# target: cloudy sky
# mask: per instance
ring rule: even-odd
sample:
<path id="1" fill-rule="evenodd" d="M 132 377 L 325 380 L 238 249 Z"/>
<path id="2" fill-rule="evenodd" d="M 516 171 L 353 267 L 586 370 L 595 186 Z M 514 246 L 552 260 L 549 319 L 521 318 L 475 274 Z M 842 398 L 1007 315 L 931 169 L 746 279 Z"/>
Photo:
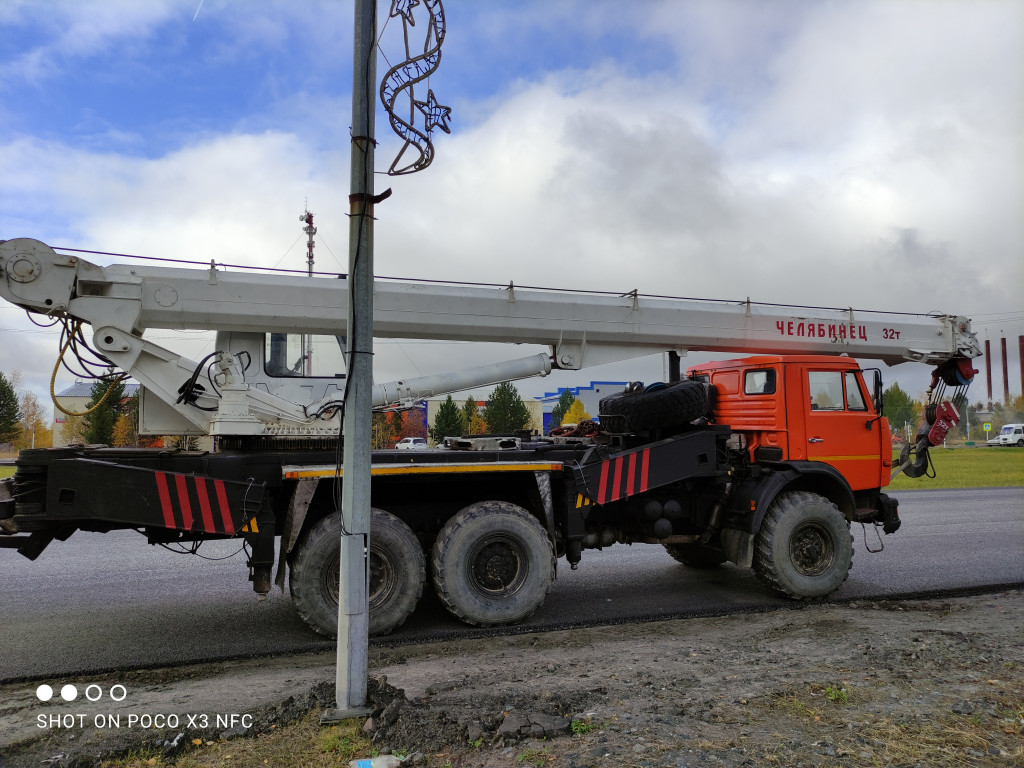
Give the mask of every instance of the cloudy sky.
<path id="1" fill-rule="evenodd" d="M 533 2 L 449 0 L 442 64 L 430 83 L 440 102 L 452 108 L 451 135 L 436 133 L 434 165 L 418 175 L 376 179 L 395 194 L 377 208 L 377 275 L 526 284 L 919 312 L 941 311 L 971 316 L 982 338 L 1010 337 L 1011 390 L 1020 392 L 1016 337 L 1024 332 L 1024 7 L 1018 0 L 951 0 L 812 2 L 538 0 Z M 317 215 L 317 269 L 342 272 L 347 259 L 348 130 L 351 112 L 352 4 L 322 0 L 3 0 L 0 17 L 0 240 L 27 235 L 52 245 L 142 255 L 304 269 L 305 255 L 298 217 L 306 204 Z M 58 351 L 56 337 L 29 324 L 20 310 L 0 307 L 0 370 L 19 368 L 42 395 Z M 519 357 L 523 350 L 474 352 L 461 345 L 392 342 L 378 347 L 378 380 L 458 368 L 469 356 Z M 529 394 L 603 378 L 658 378 L 660 365 L 649 360 L 520 385 Z M 402 56 L 401 28 L 381 2 L 381 74 Z M 378 105 L 378 171 L 385 171 L 399 145 Z M 889 372 L 914 394 L 927 386 L 927 369 L 908 363 Z M 971 391 L 972 401 L 984 398 L 983 376 Z"/>

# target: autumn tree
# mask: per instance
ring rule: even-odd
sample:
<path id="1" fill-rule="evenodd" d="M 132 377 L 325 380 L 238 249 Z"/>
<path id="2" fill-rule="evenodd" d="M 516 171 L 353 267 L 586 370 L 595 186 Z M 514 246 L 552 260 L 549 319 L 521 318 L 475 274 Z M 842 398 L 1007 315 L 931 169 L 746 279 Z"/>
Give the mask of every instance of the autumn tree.
<path id="1" fill-rule="evenodd" d="M 426 413 L 425 409 L 415 408 L 400 412 L 401 426 L 399 434 L 399 438 L 412 437 L 417 437 L 428 438 L 428 430 L 426 422 Z"/>
<path id="2" fill-rule="evenodd" d="M 511 433 L 516 430 L 528 428 L 531 422 L 530 413 L 514 385 L 509 382 L 505 382 L 498 385 L 492 393 L 484 409 L 483 418 L 489 432 L 493 434 Z"/>
<path id="3" fill-rule="evenodd" d="M 487 426 L 481 414 L 476 400 L 473 396 L 469 396 L 462 406 L 464 426 L 464 434 L 469 435 L 484 434 L 487 430 Z"/>
<path id="4" fill-rule="evenodd" d="M 63 423 L 61 427 L 61 438 L 64 445 L 68 445 L 81 444 L 86 442 L 85 431 L 85 420 L 83 416 L 73 415 L 66 415 Z"/>
<path id="5" fill-rule="evenodd" d="M 22 432 L 19 438 L 15 441 L 15 445 L 19 450 L 33 447 L 42 448 L 52 446 L 52 432 L 47 415 L 34 393 L 25 390 L 20 393 L 20 403 Z"/>
<path id="6" fill-rule="evenodd" d="M 434 426 L 430 428 L 430 437 L 436 443 L 442 443 L 445 437 L 457 437 L 466 433 L 464 413 L 459 409 L 450 393 L 439 407 L 434 422 Z"/>
<path id="7" fill-rule="evenodd" d="M 393 446 L 401 433 L 402 429 L 401 414 L 396 412 L 373 412 L 371 423 L 372 434 L 371 443 L 373 449 L 385 449 Z"/>
<path id="8" fill-rule="evenodd" d="M 20 422 L 22 414 L 19 402 L 14 386 L 11 381 L 0 371 L 0 443 L 11 443 L 20 436 L 22 429 Z"/>
<path id="9" fill-rule="evenodd" d="M 134 447 L 139 445 L 138 425 L 139 393 L 137 389 L 135 394 L 125 400 L 122 407 L 122 411 L 118 416 L 113 427 L 112 438 L 112 445 L 119 447 Z"/>
<path id="10" fill-rule="evenodd" d="M 583 402 L 578 399 L 574 399 L 571 405 L 565 415 L 563 422 L 569 424 L 578 424 L 584 420 L 591 419 L 590 415 L 586 411 Z"/>
<path id="11" fill-rule="evenodd" d="M 130 415 L 126 413 L 121 413 L 113 425 L 111 445 L 118 447 L 132 447 L 137 445 L 137 433 L 132 419 Z"/>
<path id="12" fill-rule="evenodd" d="M 551 414 L 550 427 L 553 428 L 560 426 L 564 420 L 565 415 L 576 399 L 568 388 L 564 388 L 561 392 L 558 400 L 552 410 Z"/>

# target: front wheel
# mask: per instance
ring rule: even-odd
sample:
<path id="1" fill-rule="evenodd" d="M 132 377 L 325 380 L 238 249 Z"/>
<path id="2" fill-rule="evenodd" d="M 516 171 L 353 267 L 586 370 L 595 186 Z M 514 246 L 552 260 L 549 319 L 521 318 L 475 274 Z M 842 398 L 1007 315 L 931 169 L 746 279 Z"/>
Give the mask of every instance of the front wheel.
<path id="1" fill-rule="evenodd" d="M 753 565 L 756 574 L 767 586 L 788 597 L 802 599 L 825 596 L 838 589 L 846 579 L 852 564 L 853 550 L 849 524 L 836 505 L 824 497 L 810 492 L 798 491 L 780 494 L 771 505 L 756 536 Z"/>
<path id="2" fill-rule="evenodd" d="M 537 519 L 524 509 L 506 501 L 485 501 L 468 506 L 452 517 L 440 531 L 433 549 L 432 562 L 433 579 L 438 596 L 450 612 L 466 623 L 479 626 L 494 626 L 518 622 L 530 615 L 544 600 L 554 575 L 555 557 L 548 535 Z"/>
<path id="3" fill-rule="evenodd" d="M 411 529 L 394 515 L 379 509 L 372 509 L 369 560 L 368 606 L 369 610 L 369 635 L 374 636 L 386 634 L 404 622 L 414 609 L 422 593 L 426 571 L 423 550 Z M 314 524 L 295 550 L 291 560 L 290 588 L 294 604 L 301 617 L 318 633 L 331 638 L 337 637 L 340 565 L 341 514 L 333 513 Z"/>

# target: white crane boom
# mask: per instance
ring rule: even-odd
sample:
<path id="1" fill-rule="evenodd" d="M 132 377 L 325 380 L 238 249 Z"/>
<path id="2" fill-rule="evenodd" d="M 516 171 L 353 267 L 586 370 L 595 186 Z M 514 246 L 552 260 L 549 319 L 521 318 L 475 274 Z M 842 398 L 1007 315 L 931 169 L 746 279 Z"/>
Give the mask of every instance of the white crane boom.
<path id="1" fill-rule="evenodd" d="M 339 395 L 297 388 L 293 379 L 267 383 L 262 365 L 258 374 L 244 370 L 240 352 L 261 354 L 265 333 L 344 335 L 347 310 L 346 279 L 294 277 L 211 268 L 171 268 L 118 264 L 100 267 L 74 255 L 59 254 L 38 240 L 18 239 L 0 243 L 0 297 L 29 311 L 92 324 L 96 348 L 199 430 L 213 434 L 327 434 L 337 427 L 309 417 Z M 543 289 L 376 280 L 374 291 L 374 335 L 378 337 L 538 344 L 549 347 L 552 356 L 537 355 L 466 377 L 446 377 L 421 390 L 407 381 L 380 386 L 377 406 L 441 391 L 548 373 L 551 367 L 575 369 L 662 352 L 695 350 L 774 353 L 841 354 L 893 364 L 907 360 L 935 364 L 980 356 L 981 350 L 967 318 L 955 315 L 895 313 L 645 296 L 632 291 L 620 295 Z M 155 328 L 218 331 L 218 357 L 212 377 L 221 398 L 202 393 L 205 412 L 180 399 L 179 387 L 199 365 L 141 338 L 144 331 Z"/>

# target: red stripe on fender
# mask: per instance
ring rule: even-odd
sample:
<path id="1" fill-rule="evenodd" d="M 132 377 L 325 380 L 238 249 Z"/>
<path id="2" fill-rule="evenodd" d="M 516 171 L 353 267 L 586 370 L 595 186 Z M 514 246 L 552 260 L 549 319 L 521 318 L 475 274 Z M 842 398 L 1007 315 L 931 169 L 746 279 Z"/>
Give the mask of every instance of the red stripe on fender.
<path id="1" fill-rule="evenodd" d="M 207 491 L 205 480 L 199 477 L 195 477 L 195 481 L 200 508 L 203 524 L 203 530 L 209 533 L 216 532 L 214 525 L 209 497 Z"/>
<path id="2" fill-rule="evenodd" d="M 612 491 L 612 501 L 616 500 L 620 498 L 621 482 L 621 473 L 623 462 L 622 456 L 614 460 L 613 474 L 614 472 Z"/>
<path id="3" fill-rule="evenodd" d="M 178 474 L 173 477 L 175 477 L 178 499 L 182 515 L 183 527 L 184 530 L 192 530 L 193 520 L 186 481 L 186 476 Z"/>
<path id="4" fill-rule="evenodd" d="M 630 454 L 627 472 L 626 493 L 627 496 L 632 496 L 634 492 L 636 461 L 637 455 L 635 453 Z"/>
<path id="5" fill-rule="evenodd" d="M 641 455 L 641 464 L 640 485 L 639 492 L 646 492 L 648 489 L 649 453 L 649 449 L 645 449 Z"/>
<path id="6" fill-rule="evenodd" d="M 177 528 L 176 526 L 171 503 L 169 490 L 165 473 L 157 472 L 155 474 L 159 498 L 165 527 L 171 529 Z"/>
<path id="7" fill-rule="evenodd" d="M 223 481 L 219 480 L 214 480 L 214 484 L 220 513 L 224 524 L 224 532 L 232 536 L 235 532 L 226 495 L 226 491 Z"/>
<path id="8" fill-rule="evenodd" d="M 610 461 L 604 461 L 601 465 L 601 469 L 598 496 L 598 503 L 603 504 L 607 501 L 606 497 L 608 473 Z"/>

